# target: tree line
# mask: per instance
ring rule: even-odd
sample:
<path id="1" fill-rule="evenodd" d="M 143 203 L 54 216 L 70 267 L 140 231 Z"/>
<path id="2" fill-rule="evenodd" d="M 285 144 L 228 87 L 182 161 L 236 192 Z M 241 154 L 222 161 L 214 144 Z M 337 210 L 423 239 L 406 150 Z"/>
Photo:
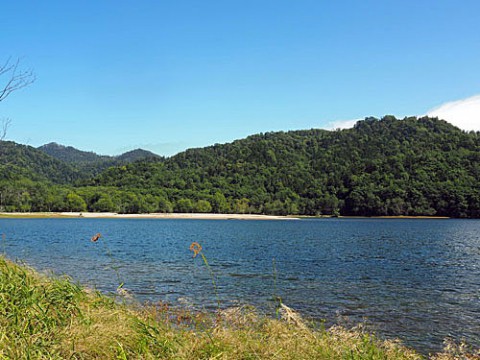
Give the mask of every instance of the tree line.
<path id="1" fill-rule="evenodd" d="M 227 144 L 218 144 L 205 148 L 188 150 L 169 158 L 151 158 L 108 168 L 89 178 L 56 176 L 51 179 L 38 177 L 39 171 L 31 168 L 38 178 L 26 174 L 0 178 L 0 209 L 7 211 L 105 211 L 122 213 L 173 212 L 193 212 L 319 215 L 391 216 L 402 215 L 427 215 L 461 217 L 480 217 L 480 188 L 477 180 L 480 176 L 480 133 L 462 131 L 444 121 L 429 117 L 397 119 L 391 115 L 380 119 L 370 118 L 360 121 L 351 129 L 329 131 L 317 129 L 259 134 Z"/>

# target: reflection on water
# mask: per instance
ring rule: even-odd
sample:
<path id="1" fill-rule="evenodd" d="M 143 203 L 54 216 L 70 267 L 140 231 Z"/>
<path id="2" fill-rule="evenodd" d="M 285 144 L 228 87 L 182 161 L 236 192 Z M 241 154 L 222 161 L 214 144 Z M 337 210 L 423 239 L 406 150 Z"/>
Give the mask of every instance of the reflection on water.
<path id="1" fill-rule="evenodd" d="M 285 303 L 311 319 L 324 319 L 329 323 L 346 319 L 353 323 L 364 322 L 379 334 L 388 337 L 398 337 L 423 352 L 440 350 L 444 337 L 463 340 L 480 347 L 480 220 L 431 220 L 331 219 L 288 221 L 185 220 L 69 219 L 1 219 L 0 232 L 6 234 L 5 244 L 8 257 L 23 260 L 41 270 L 49 269 L 60 274 L 67 274 L 82 283 L 106 292 L 114 291 L 119 284 L 114 270 L 117 266 L 121 279 L 140 301 L 166 301 L 176 304 L 186 301 L 200 308 L 215 308 L 216 301 L 209 274 L 200 258 L 193 259 L 188 247 L 193 240 L 201 243 L 214 273 L 222 306 L 244 303 L 253 304 L 267 312 L 273 309 L 272 299 L 276 292 Z M 99 232 L 104 236 L 98 243 L 90 243 L 90 237 Z M 276 281 L 274 275 L 273 260 L 276 268 Z M 114 258 L 106 255 L 110 250 Z"/>

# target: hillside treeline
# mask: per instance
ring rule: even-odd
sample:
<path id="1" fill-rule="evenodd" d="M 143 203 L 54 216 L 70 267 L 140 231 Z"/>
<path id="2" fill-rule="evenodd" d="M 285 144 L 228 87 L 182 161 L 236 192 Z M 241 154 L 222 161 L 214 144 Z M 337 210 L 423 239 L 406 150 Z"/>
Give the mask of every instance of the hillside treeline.
<path id="1" fill-rule="evenodd" d="M 3 163 L 2 168 L 10 171 L 9 176 L 0 176 L 0 207 L 7 211 L 109 211 L 122 213 L 153 212 L 205 212 L 230 213 L 381 216 L 379 215 L 427 215 L 461 217 L 480 217 L 480 133 L 462 131 L 444 121 L 426 117 L 418 119 L 414 117 L 398 120 L 391 115 L 381 119 L 369 118 L 359 122 L 351 129 L 328 131 L 318 129 L 260 134 L 226 144 L 188 150 L 169 158 L 151 158 L 109 168 L 89 177 L 78 175 L 61 176 L 64 166 L 72 166 L 52 157 L 52 170 L 42 171 L 23 166 L 23 172 L 15 172 L 10 165 Z"/>

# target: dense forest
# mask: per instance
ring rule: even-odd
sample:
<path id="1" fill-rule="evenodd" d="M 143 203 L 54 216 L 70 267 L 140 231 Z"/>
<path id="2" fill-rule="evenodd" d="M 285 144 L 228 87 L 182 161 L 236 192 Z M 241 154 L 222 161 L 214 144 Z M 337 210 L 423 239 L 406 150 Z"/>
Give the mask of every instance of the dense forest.
<path id="1" fill-rule="evenodd" d="M 159 156 L 151 152 L 142 149 L 138 149 L 130 151 L 118 156 L 111 156 L 99 155 L 93 152 L 82 151 L 69 146 L 65 146 L 55 143 L 50 143 L 37 148 L 41 151 L 72 166 L 76 170 L 80 177 L 85 178 L 93 177 L 109 167 L 122 165 L 141 160 L 152 159 L 159 159 Z"/>
<path id="2" fill-rule="evenodd" d="M 201 212 L 232 213 L 377 216 L 382 215 L 427 215 L 459 217 L 480 217 L 480 133 L 462 131 L 446 122 L 435 118 L 419 118 L 411 117 L 399 120 L 390 115 L 381 119 L 369 118 L 359 122 L 351 129 L 329 131 L 317 129 L 259 134 L 226 144 L 216 144 L 207 148 L 191 149 L 169 158 L 163 158 L 141 150 L 115 158 L 82 152 L 72 148 L 51 144 L 37 149 L 5 141 L 0 143 L 0 211 L 105 211 L 123 213 L 168 212 Z"/>

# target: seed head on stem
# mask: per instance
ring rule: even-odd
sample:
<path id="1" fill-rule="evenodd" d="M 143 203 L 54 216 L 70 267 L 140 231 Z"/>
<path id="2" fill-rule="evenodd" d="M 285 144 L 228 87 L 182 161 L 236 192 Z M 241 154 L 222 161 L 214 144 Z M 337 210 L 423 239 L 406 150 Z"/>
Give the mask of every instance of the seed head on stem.
<path id="1" fill-rule="evenodd" d="M 202 246 L 197 242 L 192 242 L 189 249 L 194 252 L 193 257 L 194 259 L 202 250 Z"/>
<path id="2" fill-rule="evenodd" d="M 98 233 L 92 237 L 91 240 L 92 242 L 96 242 L 103 236 L 99 233 Z"/>

